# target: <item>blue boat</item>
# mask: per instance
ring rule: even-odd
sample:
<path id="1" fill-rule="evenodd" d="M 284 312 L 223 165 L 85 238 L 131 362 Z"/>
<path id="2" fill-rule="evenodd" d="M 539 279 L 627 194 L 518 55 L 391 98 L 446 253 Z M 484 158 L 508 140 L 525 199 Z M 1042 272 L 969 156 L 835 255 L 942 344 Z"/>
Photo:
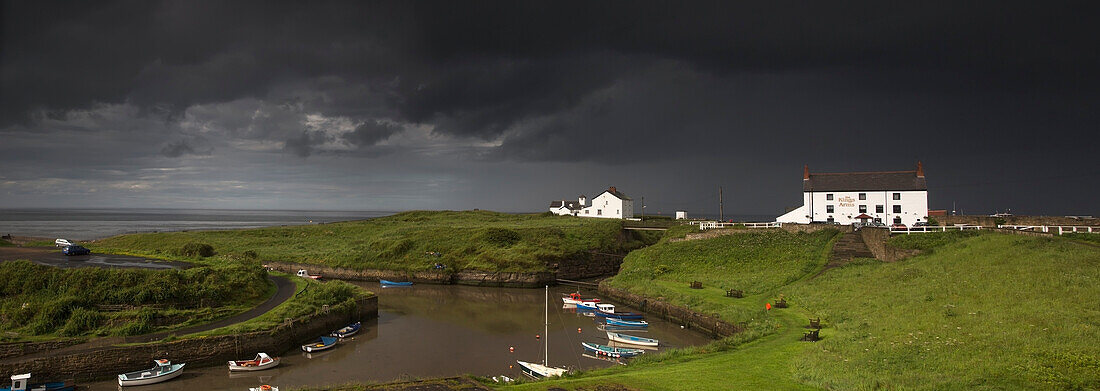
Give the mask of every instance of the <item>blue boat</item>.
<path id="1" fill-rule="evenodd" d="M 74 391 L 75 385 L 71 382 L 52 382 L 30 385 L 29 382 L 31 377 L 30 373 L 11 376 L 12 383 L 11 387 L 0 387 L 0 391 Z"/>
<path id="2" fill-rule="evenodd" d="M 623 320 L 624 319 L 643 319 L 644 315 L 639 313 L 627 312 L 619 312 L 611 313 L 599 311 L 595 311 L 595 315 L 606 318 Z"/>
<path id="3" fill-rule="evenodd" d="M 351 336 L 357 333 L 361 328 L 361 322 L 356 322 L 352 324 L 347 326 L 346 326 L 331 333 L 330 336 L 340 338 L 346 338 Z"/>
<path id="4" fill-rule="evenodd" d="M 611 318 L 605 318 L 606 324 L 611 326 L 624 327 L 640 328 L 644 328 L 648 327 L 648 323 L 644 320 L 636 321 L 627 320 Z"/>
<path id="5" fill-rule="evenodd" d="M 614 358 L 624 358 L 633 357 L 644 353 L 644 350 L 640 349 L 622 348 L 596 344 L 586 342 L 582 342 L 582 346 L 588 351 L 600 356 L 604 356 Z"/>
<path id="6" fill-rule="evenodd" d="M 595 311 L 599 309 L 596 307 L 596 303 L 592 302 L 582 302 L 584 303 L 579 303 L 575 304 L 577 309 L 581 310 Z"/>
<path id="7" fill-rule="evenodd" d="M 381 285 L 386 286 L 410 286 L 414 284 L 411 282 L 397 282 L 385 280 L 383 279 L 384 280 L 380 280 Z"/>
<path id="8" fill-rule="evenodd" d="M 308 353 L 316 352 L 326 350 L 331 348 L 335 346 L 338 339 L 334 337 L 320 337 L 317 341 L 301 346 L 302 350 Z"/>

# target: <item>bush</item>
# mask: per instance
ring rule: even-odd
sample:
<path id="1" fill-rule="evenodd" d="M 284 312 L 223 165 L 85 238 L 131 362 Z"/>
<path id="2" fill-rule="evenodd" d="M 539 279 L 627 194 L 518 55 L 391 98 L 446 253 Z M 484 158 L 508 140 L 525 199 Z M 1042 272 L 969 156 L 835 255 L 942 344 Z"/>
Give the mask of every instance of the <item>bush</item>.
<path id="1" fill-rule="evenodd" d="M 487 228 L 481 231 L 479 239 L 483 242 L 498 247 L 509 247 L 520 241 L 522 238 L 519 233 L 513 230 L 504 228 Z"/>
<path id="2" fill-rule="evenodd" d="M 207 257 L 215 255 L 215 251 L 211 245 L 203 243 L 189 242 L 182 246 L 178 252 L 178 255 L 192 257 L 196 256 Z"/>

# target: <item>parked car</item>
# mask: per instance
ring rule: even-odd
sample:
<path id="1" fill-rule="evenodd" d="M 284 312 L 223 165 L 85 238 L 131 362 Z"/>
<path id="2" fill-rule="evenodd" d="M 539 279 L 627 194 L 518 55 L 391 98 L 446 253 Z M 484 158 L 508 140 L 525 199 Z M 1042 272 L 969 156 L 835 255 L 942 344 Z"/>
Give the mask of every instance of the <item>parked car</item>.
<path id="1" fill-rule="evenodd" d="M 70 245 L 65 247 L 62 251 L 64 255 L 72 256 L 79 255 L 86 255 L 90 254 L 90 250 L 82 246 L 76 245 Z"/>
<path id="2" fill-rule="evenodd" d="M 931 226 L 926 222 L 918 221 L 913 224 L 913 227 L 926 227 Z"/>
<path id="3" fill-rule="evenodd" d="M 872 222 L 865 223 L 864 226 L 869 227 L 873 227 L 884 228 L 886 227 L 885 223 L 872 221 Z"/>
<path id="4" fill-rule="evenodd" d="M 75 243 L 67 239 L 59 238 L 55 240 L 55 246 L 58 247 L 65 247 L 73 245 Z"/>
<path id="5" fill-rule="evenodd" d="M 895 223 L 890 226 L 891 229 L 905 229 L 909 228 L 905 225 L 900 223 Z"/>

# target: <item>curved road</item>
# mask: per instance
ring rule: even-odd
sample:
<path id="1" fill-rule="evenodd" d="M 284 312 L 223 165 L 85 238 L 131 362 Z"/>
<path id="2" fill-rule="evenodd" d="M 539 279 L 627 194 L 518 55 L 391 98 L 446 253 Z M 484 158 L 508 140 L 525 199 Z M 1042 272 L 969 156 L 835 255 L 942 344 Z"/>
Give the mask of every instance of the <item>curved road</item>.
<path id="1" fill-rule="evenodd" d="M 0 247 L 0 262 L 25 259 L 38 264 L 63 268 L 99 267 L 104 268 L 119 268 L 180 269 L 188 268 L 192 265 L 186 262 L 168 261 L 134 256 L 94 253 L 89 255 L 73 256 L 67 256 L 61 253 L 61 249 L 49 247 L 16 247 Z"/>

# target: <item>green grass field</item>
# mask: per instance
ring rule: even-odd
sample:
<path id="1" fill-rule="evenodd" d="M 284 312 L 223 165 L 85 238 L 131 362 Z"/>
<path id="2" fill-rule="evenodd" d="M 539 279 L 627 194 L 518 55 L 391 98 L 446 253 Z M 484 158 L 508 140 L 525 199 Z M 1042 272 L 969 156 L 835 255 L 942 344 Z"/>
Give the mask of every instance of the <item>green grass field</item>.
<path id="1" fill-rule="evenodd" d="M 806 273 L 807 263 L 822 266 L 831 238 L 808 235 L 795 241 L 798 245 L 772 243 L 783 235 L 750 239 L 746 234 L 682 243 L 662 243 L 630 255 L 622 268 L 638 274 L 615 277 L 613 284 L 647 295 L 660 294 L 706 312 L 714 312 L 731 321 L 763 325 L 705 347 L 666 352 L 639 360 L 628 366 L 581 373 L 563 379 L 508 386 L 504 389 L 597 389 L 605 384 L 650 390 L 725 389 L 1100 389 L 1100 281 L 1100 249 L 1066 240 L 996 234 L 963 234 L 892 240 L 892 244 L 934 251 L 892 264 L 865 259 L 815 276 L 816 270 Z M 798 341 L 810 317 L 824 318 L 823 340 L 815 343 Z M 743 285 L 755 295 L 742 299 L 721 298 L 718 286 Z M 764 313 L 761 305 L 784 293 L 793 307 Z M 697 278 L 715 289 L 690 290 L 684 281 Z M 656 265 L 668 265 L 669 272 L 649 273 Z"/>
<path id="2" fill-rule="evenodd" d="M 622 233 L 622 221 L 554 216 L 544 214 L 524 215 L 479 211 L 443 212 L 408 212 L 369 220 L 315 225 L 224 231 L 178 232 L 123 235 L 98 241 L 91 246 L 96 251 L 130 254 L 207 263 L 229 258 L 287 261 L 357 269 L 430 270 L 435 263 L 443 263 L 449 272 L 468 269 L 498 271 L 543 271 L 548 262 L 573 257 L 586 257 L 589 251 L 624 253 L 656 241 L 657 233 Z M 218 255 L 208 258 L 182 255 L 179 250 L 189 243 L 210 244 Z"/>

